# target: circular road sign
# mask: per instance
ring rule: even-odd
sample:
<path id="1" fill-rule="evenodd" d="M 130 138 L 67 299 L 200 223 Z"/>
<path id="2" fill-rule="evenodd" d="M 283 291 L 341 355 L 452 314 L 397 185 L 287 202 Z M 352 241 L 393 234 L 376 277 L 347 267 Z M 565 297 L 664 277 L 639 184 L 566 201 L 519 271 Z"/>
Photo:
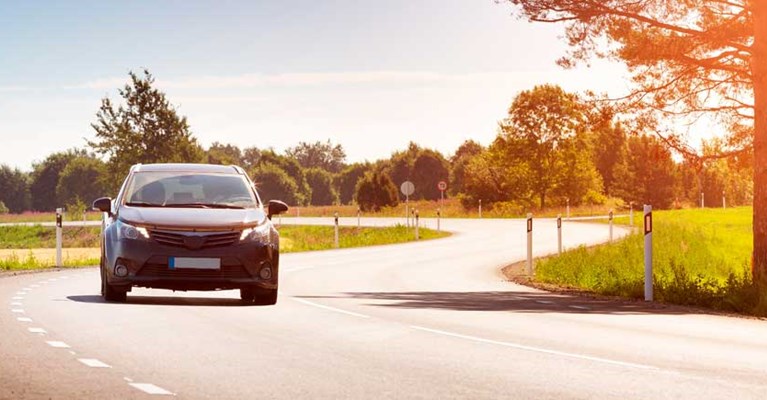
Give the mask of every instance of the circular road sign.
<path id="1" fill-rule="evenodd" d="M 445 191 L 447 188 L 447 183 L 444 181 L 440 181 L 437 186 L 440 191 Z"/>
<path id="2" fill-rule="evenodd" d="M 415 187 L 413 183 L 409 181 L 406 181 L 402 183 L 400 188 L 402 193 L 407 196 L 409 196 L 413 194 L 415 189 Z"/>

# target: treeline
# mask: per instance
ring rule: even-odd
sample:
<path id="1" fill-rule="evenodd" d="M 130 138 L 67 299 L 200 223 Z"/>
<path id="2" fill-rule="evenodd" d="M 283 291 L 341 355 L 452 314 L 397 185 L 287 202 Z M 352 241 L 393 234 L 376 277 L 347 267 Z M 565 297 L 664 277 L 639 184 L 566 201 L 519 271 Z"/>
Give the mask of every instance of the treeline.
<path id="1" fill-rule="evenodd" d="M 451 156 L 411 143 L 407 148 L 375 162 L 348 163 L 342 145 L 330 142 L 300 143 L 280 153 L 270 148 L 241 148 L 234 144 L 214 143 L 205 150 L 192 134 L 185 117 L 179 116 L 162 92 L 153 87 L 154 78 L 145 70 L 143 76 L 130 73 L 131 82 L 118 91 L 124 102 L 116 106 L 107 98 L 103 99 L 93 127 L 96 136 L 85 149 L 57 152 L 34 164 L 30 174 L 0 165 L 0 212 L 47 211 L 63 206 L 73 209 L 82 209 L 95 198 L 106 194 L 115 194 L 129 167 L 136 163 L 175 162 L 202 162 L 243 166 L 257 184 L 263 199 L 280 199 L 292 205 L 358 204 L 365 211 L 396 205 L 403 199 L 398 186 L 408 179 L 417 188 L 411 199 L 439 200 L 438 181 L 448 181 L 447 196 L 459 198 L 466 207 L 475 207 L 481 200 L 484 207 L 499 207 L 516 211 L 559 206 L 603 203 L 609 198 L 621 199 L 625 203 L 652 204 L 657 208 L 679 207 L 698 203 L 703 192 L 708 206 L 721 206 L 723 193 L 731 205 L 750 203 L 753 190 L 750 179 L 753 167 L 750 153 L 723 159 L 707 158 L 718 153 L 724 144 L 711 140 L 704 147 L 704 158 L 686 159 L 676 157 L 655 136 L 642 136 L 627 131 L 609 109 L 600 108 L 552 85 L 537 86 L 517 95 L 499 126 L 497 138 L 487 147 L 468 139 Z"/>

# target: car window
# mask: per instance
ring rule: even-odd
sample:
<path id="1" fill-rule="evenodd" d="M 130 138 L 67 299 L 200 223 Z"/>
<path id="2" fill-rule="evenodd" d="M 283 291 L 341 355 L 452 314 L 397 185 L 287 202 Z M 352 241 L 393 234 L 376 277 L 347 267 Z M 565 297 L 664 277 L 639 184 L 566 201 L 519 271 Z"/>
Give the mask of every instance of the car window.
<path id="1" fill-rule="evenodd" d="M 177 172 L 137 172 L 133 176 L 126 193 L 125 203 L 129 204 L 147 206 L 163 206 L 167 207 L 178 206 L 227 206 L 243 208 L 257 208 L 257 199 L 249 184 L 243 176 L 230 174 L 181 173 Z"/>

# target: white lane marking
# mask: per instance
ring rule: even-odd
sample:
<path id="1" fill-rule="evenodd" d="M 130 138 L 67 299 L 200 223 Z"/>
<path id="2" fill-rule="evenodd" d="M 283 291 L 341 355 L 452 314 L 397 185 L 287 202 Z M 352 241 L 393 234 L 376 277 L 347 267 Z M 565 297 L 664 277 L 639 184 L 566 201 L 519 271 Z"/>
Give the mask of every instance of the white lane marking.
<path id="1" fill-rule="evenodd" d="M 498 345 L 517 349 L 546 354 L 566 357 L 603 363 L 645 370 L 659 370 L 659 368 L 647 365 L 620 361 L 590 356 L 547 349 L 530 346 L 509 342 L 504 342 L 472 336 L 459 334 L 412 325 L 411 328 L 440 335 L 463 339 L 482 343 Z"/>
<path id="2" fill-rule="evenodd" d="M 287 269 L 283 272 L 295 272 L 303 270 L 313 269 L 316 267 L 312 266 L 304 266 L 302 267 L 298 267 Z"/>
<path id="3" fill-rule="evenodd" d="M 11 300 L 22 300 L 25 298 L 21 296 L 15 296 L 11 298 L 13 299 Z"/>
<path id="4" fill-rule="evenodd" d="M 70 349 L 69 353 L 72 355 L 76 355 L 76 352 L 75 351 L 71 351 Z"/>
<path id="5" fill-rule="evenodd" d="M 52 278 L 47 280 L 49 281 L 47 282 L 54 282 L 58 280 L 56 278 Z"/>
<path id="6" fill-rule="evenodd" d="M 80 358 L 82 359 L 78 359 L 78 361 L 89 367 L 94 368 L 111 368 L 111 366 L 97 359 L 90 359 Z"/>
<path id="7" fill-rule="evenodd" d="M 555 303 L 553 301 L 541 300 L 536 300 L 536 303 L 543 304 L 548 304 L 546 305 L 553 304 Z"/>
<path id="8" fill-rule="evenodd" d="M 46 341 L 47 344 L 52 347 L 57 348 L 70 348 L 70 346 L 63 342 L 59 341 Z"/>
<path id="9" fill-rule="evenodd" d="M 34 284 L 29 286 L 32 288 L 38 288 L 41 286 L 37 284 Z"/>
<path id="10" fill-rule="evenodd" d="M 366 315 L 344 310 L 332 307 L 319 304 L 306 300 L 294 297 L 293 300 L 303 304 L 323 309 L 344 314 L 361 318 L 371 318 Z"/>
<path id="11" fill-rule="evenodd" d="M 134 381 L 130 378 L 126 377 L 122 378 L 127 382 L 132 382 Z"/>
<path id="12" fill-rule="evenodd" d="M 175 396 L 175 394 L 162 388 L 152 384 L 146 383 L 129 383 L 129 385 L 146 393 L 152 395 L 168 395 Z"/>
<path id="13" fill-rule="evenodd" d="M 581 310 L 591 310 L 591 308 L 586 306 L 571 305 L 568 307 Z"/>
<path id="14" fill-rule="evenodd" d="M 20 291 L 16 293 L 16 295 L 23 296 L 23 295 L 27 295 L 29 293 L 22 291 Z"/>
<path id="15" fill-rule="evenodd" d="M 13 306 L 21 306 L 24 305 L 20 302 L 11 302 L 10 305 Z"/>
<path id="16" fill-rule="evenodd" d="M 45 334 L 47 333 L 45 329 L 42 328 L 32 327 L 27 330 L 31 333 Z"/>
<path id="17" fill-rule="evenodd" d="M 17 317 L 17 321 L 22 322 L 32 322 L 34 321 L 30 318 L 26 317 Z"/>
<path id="18" fill-rule="evenodd" d="M 28 292 L 33 290 L 29 287 L 25 287 L 25 288 L 20 289 L 23 291 L 27 291 Z"/>
<path id="19" fill-rule="evenodd" d="M 68 279 L 69 279 L 69 276 L 65 276 L 58 278 L 61 279 L 65 279 L 63 280 Z"/>
<path id="20" fill-rule="evenodd" d="M 22 309 L 11 309 L 11 312 L 14 313 L 23 313 L 26 312 Z"/>

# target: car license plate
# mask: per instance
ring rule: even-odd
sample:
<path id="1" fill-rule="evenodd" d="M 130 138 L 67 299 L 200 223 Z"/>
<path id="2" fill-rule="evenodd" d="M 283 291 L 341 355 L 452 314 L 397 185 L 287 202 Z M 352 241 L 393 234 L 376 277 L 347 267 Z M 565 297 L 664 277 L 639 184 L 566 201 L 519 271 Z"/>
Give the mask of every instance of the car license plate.
<path id="1" fill-rule="evenodd" d="M 218 270 L 221 268 L 221 260 L 218 258 L 193 258 L 173 257 L 169 257 L 168 266 L 169 264 L 169 269 L 195 269 Z"/>

